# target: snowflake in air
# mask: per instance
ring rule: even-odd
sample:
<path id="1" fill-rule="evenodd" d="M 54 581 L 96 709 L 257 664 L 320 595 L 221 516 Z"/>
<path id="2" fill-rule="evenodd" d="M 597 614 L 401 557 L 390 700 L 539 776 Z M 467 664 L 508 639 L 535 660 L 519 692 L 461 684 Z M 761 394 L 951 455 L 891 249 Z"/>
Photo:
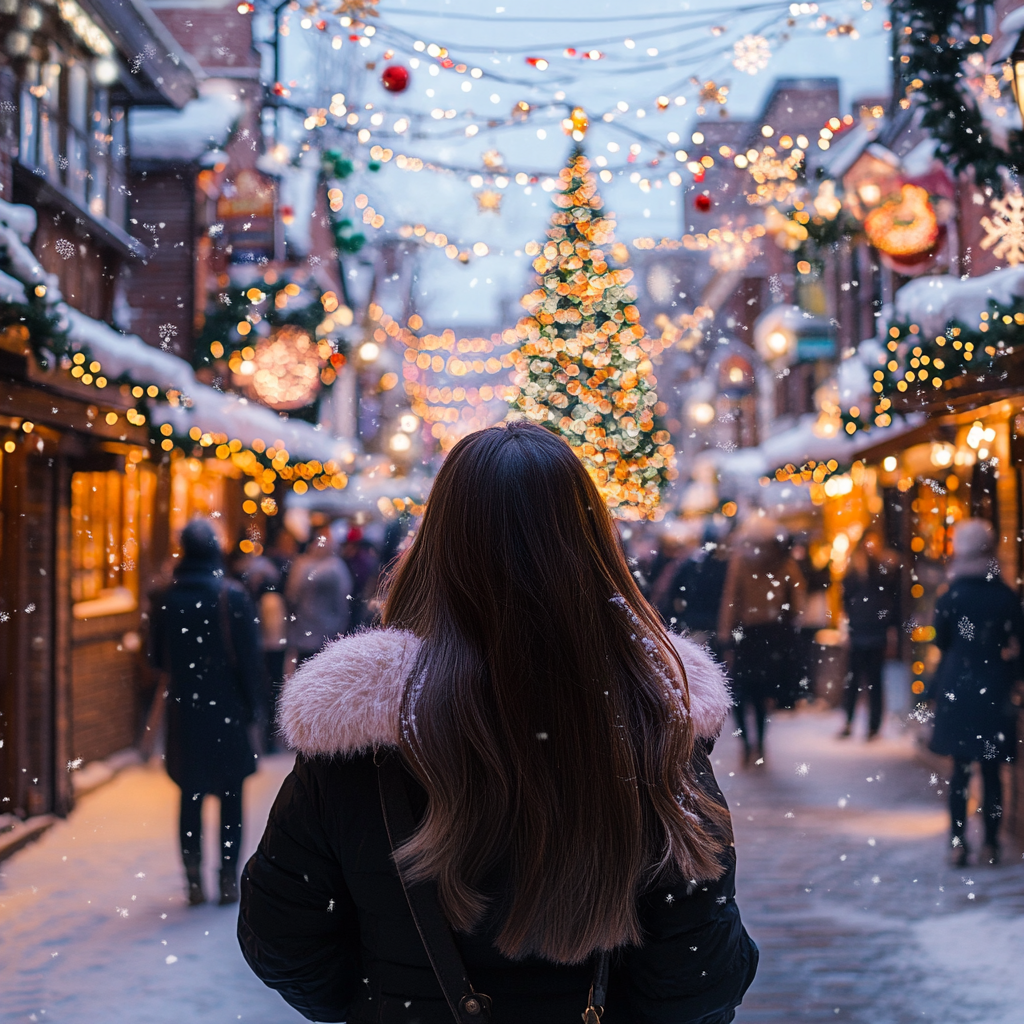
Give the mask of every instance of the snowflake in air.
<path id="1" fill-rule="evenodd" d="M 975 626 L 965 615 L 957 622 L 957 628 L 961 636 L 968 640 L 973 640 L 975 632 Z"/>
<path id="2" fill-rule="evenodd" d="M 177 336 L 178 330 L 174 324 L 170 323 L 165 323 L 158 326 L 158 332 L 160 339 L 160 348 L 165 351 L 169 350 L 173 338 Z"/>
<path id="3" fill-rule="evenodd" d="M 768 41 L 763 35 L 747 34 L 735 43 L 733 47 L 734 55 L 733 64 L 738 70 L 753 75 L 767 67 L 771 56 L 771 52 Z"/>
<path id="4" fill-rule="evenodd" d="M 1014 189 L 1002 197 L 993 199 L 990 205 L 996 217 L 990 218 L 985 216 L 980 219 L 980 225 L 988 234 L 979 242 L 983 249 L 992 248 L 993 255 L 998 259 L 1006 261 L 1012 267 L 1024 262 L 1024 196 L 1019 189 Z"/>
<path id="5" fill-rule="evenodd" d="M 61 238 L 57 240 L 54 245 L 56 252 L 65 260 L 70 259 L 75 253 L 75 246 L 70 240 Z"/>
<path id="6" fill-rule="evenodd" d="M 808 775 L 810 768 L 809 763 L 800 763 L 796 765 L 796 774 L 800 776 L 804 776 Z"/>

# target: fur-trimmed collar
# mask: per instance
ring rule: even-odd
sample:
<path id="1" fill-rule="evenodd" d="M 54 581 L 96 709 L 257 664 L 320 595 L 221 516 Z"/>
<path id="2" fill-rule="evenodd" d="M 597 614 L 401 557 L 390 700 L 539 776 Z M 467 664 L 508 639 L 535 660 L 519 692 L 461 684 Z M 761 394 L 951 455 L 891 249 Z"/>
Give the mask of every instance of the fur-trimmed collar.
<path id="1" fill-rule="evenodd" d="M 413 633 L 392 629 L 372 629 L 338 639 L 327 646 L 320 654 L 303 665 L 285 686 L 279 711 L 281 729 L 290 747 L 306 755 L 348 755 L 368 751 L 378 745 L 397 745 L 399 738 L 400 703 L 405 684 L 415 660 L 420 641 Z M 690 696 L 690 712 L 698 735 L 705 738 L 717 737 L 733 703 L 723 669 L 703 647 L 673 634 L 672 639 L 686 669 Z"/>

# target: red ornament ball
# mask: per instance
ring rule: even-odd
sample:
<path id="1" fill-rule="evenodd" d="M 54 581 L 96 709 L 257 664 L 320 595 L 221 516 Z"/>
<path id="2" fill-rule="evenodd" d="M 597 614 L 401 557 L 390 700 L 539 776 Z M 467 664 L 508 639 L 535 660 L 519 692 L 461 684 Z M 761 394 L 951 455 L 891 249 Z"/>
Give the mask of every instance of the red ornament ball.
<path id="1" fill-rule="evenodd" d="M 694 201 L 695 208 L 700 212 L 706 213 L 710 211 L 712 204 L 711 197 L 706 194 L 699 194 Z"/>
<path id="2" fill-rule="evenodd" d="M 389 91 L 395 93 L 400 93 L 406 90 L 408 86 L 410 76 L 407 68 L 400 65 L 391 65 L 384 69 L 381 78 L 381 82 L 384 88 Z"/>

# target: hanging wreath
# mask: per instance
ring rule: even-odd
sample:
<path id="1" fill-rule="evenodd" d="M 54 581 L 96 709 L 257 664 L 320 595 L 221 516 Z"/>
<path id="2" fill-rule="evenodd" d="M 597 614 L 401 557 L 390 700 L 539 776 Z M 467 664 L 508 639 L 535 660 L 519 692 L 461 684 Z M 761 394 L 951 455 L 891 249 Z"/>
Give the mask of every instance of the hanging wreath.
<path id="1" fill-rule="evenodd" d="M 881 252 L 897 258 L 915 257 L 931 251 L 939 238 L 939 224 L 927 191 L 916 185 L 904 184 L 899 195 L 870 211 L 864 221 L 864 229 L 870 243 Z"/>

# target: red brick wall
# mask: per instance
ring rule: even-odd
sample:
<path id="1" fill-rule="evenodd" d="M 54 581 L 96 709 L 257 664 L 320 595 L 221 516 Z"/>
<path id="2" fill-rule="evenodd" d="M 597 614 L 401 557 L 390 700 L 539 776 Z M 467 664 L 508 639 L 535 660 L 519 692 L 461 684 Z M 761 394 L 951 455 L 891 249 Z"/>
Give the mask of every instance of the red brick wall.
<path id="1" fill-rule="evenodd" d="M 139 173 L 133 176 L 130 217 L 138 222 L 131 225 L 132 233 L 150 250 L 145 258 L 132 260 L 129 265 L 128 301 L 133 310 L 131 329 L 149 344 L 190 359 L 193 307 L 195 231 L 194 226 L 194 182 L 192 172 L 188 167 L 173 167 L 166 170 Z"/>
<path id="2" fill-rule="evenodd" d="M 251 16 L 238 14 L 236 2 L 232 1 L 216 8 L 176 7 L 154 4 L 156 14 L 185 49 L 194 56 L 205 70 L 215 75 L 218 69 L 259 68 L 259 59 L 252 47 Z"/>

